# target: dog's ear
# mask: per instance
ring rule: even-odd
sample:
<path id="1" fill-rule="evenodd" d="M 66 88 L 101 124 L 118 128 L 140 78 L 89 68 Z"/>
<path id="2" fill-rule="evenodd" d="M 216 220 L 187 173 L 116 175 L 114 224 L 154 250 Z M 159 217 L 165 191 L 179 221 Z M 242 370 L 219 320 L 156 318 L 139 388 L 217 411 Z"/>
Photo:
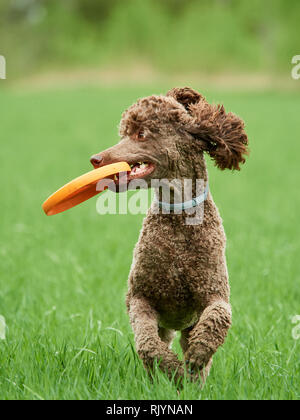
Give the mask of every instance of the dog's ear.
<path id="1" fill-rule="evenodd" d="M 178 102 L 183 105 L 188 112 L 189 112 L 190 106 L 197 103 L 201 100 L 205 100 L 205 99 L 201 94 L 194 90 L 190 88 L 186 87 L 182 88 L 174 88 L 167 92 L 166 96 L 168 96 L 172 97 Z"/>
<path id="2" fill-rule="evenodd" d="M 189 132 L 197 139 L 202 140 L 203 148 L 215 161 L 215 164 L 222 170 L 227 169 L 236 170 L 240 170 L 240 164 L 245 163 L 245 156 L 249 154 L 248 147 L 248 137 L 244 130 L 244 122 L 236 115 L 230 112 L 226 113 L 223 105 L 211 105 L 205 100 L 201 100 L 197 103 L 190 105 L 189 112 L 192 118 Z"/>
<path id="3" fill-rule="evenodd" d="M 201 142 L 201 148 L 209 154 L 215 161 L 216 166 L 223 170 L 225 169 L 240 170 L 240 164 L 245 162 L 245 155 L 249 155 L 248 148 L 248 137 L 244 130 L 244 122 L 237 116 L 231 112 L 226 113 L 224 107 L 220 105 L 210 105 L 201 94 L 190 88 L 173 88 L 167 94 L 183 105 L 188 113 L 182 117 L 181 121 L 184 127 L 197 141 Z"/>

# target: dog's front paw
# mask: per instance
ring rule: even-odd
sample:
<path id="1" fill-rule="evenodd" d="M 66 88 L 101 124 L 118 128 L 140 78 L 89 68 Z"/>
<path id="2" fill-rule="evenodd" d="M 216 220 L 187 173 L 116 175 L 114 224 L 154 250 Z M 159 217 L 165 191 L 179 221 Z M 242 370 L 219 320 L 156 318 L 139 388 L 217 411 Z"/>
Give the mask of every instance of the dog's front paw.
<path id="1" fill-rule="evenodd" d="M 212 364 L 212 358 L 213 352 L 203 346 L 195 344 L 191 346 L 185 354 L 185 361 L 191 380 L 196 383 L 200 380 L 202 390 L 209 375 Z"/>
<path id="2" fill-rule="evenodd" d="M 190 346 L 186 352 L 184 356 L 185 356 L 185 360 L 192 374 L 197 374 L 199 370 L 200 371 L 204 369 L 209 363 L 213 354 L 213 352 L 212 351 L 201 344 L 197 343 L 195 343 Z"/>

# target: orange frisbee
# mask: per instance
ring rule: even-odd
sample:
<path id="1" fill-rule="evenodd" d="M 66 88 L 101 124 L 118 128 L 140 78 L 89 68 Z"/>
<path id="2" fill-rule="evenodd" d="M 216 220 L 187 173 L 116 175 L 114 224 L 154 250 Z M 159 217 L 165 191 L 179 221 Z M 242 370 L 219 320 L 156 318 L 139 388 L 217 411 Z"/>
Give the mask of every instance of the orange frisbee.
<path id="1" fill-rule="evenodd" d="M 64 186 L 54 193 L 45 201 L 42 207 L 47 216 L 51 216 L 65 211 L 93 197 L 104 190 L 97 189 L 97 184 L 100 180 L 121 172 L 130 172 L 131 169 L 127 162 L 119 162 L 113 164 L 107 165 L 89 172 L 75 179 Z"/>

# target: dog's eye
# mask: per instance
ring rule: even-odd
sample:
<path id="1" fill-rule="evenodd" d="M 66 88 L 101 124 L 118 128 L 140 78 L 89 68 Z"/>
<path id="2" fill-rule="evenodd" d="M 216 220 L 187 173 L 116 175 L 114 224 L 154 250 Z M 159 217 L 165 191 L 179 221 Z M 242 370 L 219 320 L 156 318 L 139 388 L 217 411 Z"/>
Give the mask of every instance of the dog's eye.
<path id="1" fill-rule="evenodd" d="M 147 138 L 146 137 L 144 129 L 140 129 L 137 133 L 136 135 L 136 139 L 139 141 L 143 141 Z"/>

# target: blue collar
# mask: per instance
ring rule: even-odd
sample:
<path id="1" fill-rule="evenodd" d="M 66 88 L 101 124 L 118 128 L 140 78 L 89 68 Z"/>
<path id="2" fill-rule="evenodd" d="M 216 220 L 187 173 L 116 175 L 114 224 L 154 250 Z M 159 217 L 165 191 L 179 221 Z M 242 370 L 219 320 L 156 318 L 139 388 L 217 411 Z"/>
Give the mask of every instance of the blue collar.
<path id="1" fill-rule="evenodd" d="M 158 206 L 163 209 L 167 211 L 174 210 L 185 210 L 197 206 L 206 200 L 208 195 L 209 190 L 209 186 L 208 182 L 204 192 L 204 193 L 193 199 L 182 203 L 177 203 L 171 204 L 166 202 L 158 201 L 157 199 Z"/>

